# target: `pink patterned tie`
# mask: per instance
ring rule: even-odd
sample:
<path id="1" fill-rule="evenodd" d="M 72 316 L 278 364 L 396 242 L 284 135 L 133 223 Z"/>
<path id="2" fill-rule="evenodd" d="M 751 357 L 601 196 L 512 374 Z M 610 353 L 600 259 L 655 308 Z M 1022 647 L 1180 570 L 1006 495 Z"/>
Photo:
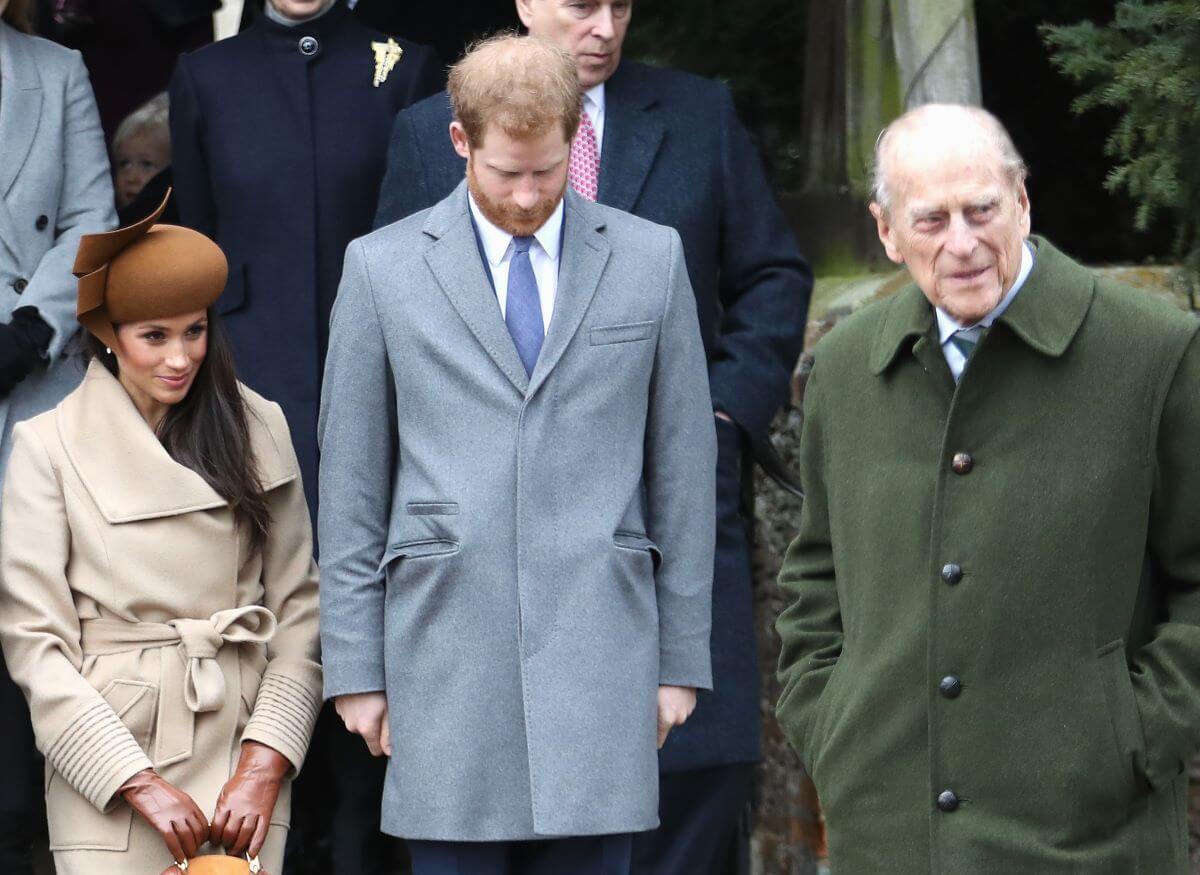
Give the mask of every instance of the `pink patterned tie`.
<path id="1" fill-rule="evenodd" d="M 578 194 L 592 201 L 597 199 L 600 163 L 596 132 L 588 112 L 584 109 L 581 113 L 580 125 L 571 147 L 568 176 L 571 184 Z"/>

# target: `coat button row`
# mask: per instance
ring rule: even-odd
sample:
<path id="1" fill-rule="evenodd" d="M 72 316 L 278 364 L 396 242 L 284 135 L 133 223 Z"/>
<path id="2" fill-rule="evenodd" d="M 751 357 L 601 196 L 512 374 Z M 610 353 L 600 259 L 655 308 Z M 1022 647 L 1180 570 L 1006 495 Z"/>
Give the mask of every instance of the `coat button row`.
<path id="1" fill-rule="evenodd" d="M 49 221 L 47 215 L 39 215 L 35 223 L 35 227 L 37 231 L 42 231 L 46 229 Z"/>
<path id="2" fill-rule="evenodd" d="M 952 790 L 944 790 L 937 796 L 937 806 L 942 812 L 949 813 L 954 811 L 959 807 L 960 801 L 958 796 Z"/>
<path id="3" fill-rule="evenodd" d="M 12 283 L 12 287 L 17 294 L 21 294 L 27 287 L 28 283 L 27 279 L 23 278 L 18 278 Z"/>
<path id="4" fill-rule="evenodd" d="M 317 53 L 320 47 L 317 38 L 310 36 L 305 36 L 300 39 L 298 44 L 299 50 L 303 55 L 311 57 Z"/>
<path id="5" fill-rule="evenodd" d="M 941 572 L 942 579 L 947 583 L 953 585 L 959 583 L 963 577 L 963 571 L 959 565 L 952 563 L 948 563 L 943 568 Z"/>
<path id="6" fill-rule="evenodd" d="M 956 699 L 961 694 L 962 688 L 961 680 L 956 675 L 948 675 L 941 680 L 939 684 L 939 691 L 944 698 L 951 699 Z"/>
<path id="7" fill-rule="evenodd" d="M 959 452 L 953 455 L 951 464 L 952 470 L 959 475 L 965 475 L 971 472 L 975 463 L 971 454 L 966 452 Z"/>

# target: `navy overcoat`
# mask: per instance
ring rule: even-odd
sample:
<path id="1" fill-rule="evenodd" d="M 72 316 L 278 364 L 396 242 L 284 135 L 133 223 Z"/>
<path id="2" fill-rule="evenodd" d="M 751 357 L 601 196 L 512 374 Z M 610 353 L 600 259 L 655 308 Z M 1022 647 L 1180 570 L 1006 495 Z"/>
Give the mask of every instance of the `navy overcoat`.
<path id="1" fill-rule="evenodd" d="M 230 262 L 229 283 L 217 306 L 234 342 L 240 376 L 250 387 L 282 405 L 291 428 L 311 511 L 316 513 L 316 422 L 329 319 L 348 242 L 370 231 L 386 160 L 388 137 L 397 111 L 443 87 L 443 71 L 432 49 L 397 39 L 404 54 L 377 88 L 375 43 L 386 44 L 388 36 L 359 23 L 341 0 L 328 13 L 309 23 L 287 28 L 263 17 L 239 35 L 181 57 L 170 88 L 174 181 L 182 221 L 215 239 Z"/>
<path id="2" fill-rule="evenodd" d="M 742 444 L 765 438 L 771 420 L 788 395 L 790 376 L 801 349 L 812 276 L 769 186 L 758 155 L 737 114 L 729 91 L 716 81 L 624 60 L 605 85 L 605 119 L 598 201 L 675 229 L 680 234 L 706 351 L 713 407 L 728 413 L 741 429 L 720 424 L 712 647 L 714 691 L 701 693 L 697 710 L 685 726 L 672 732 L 660 760 L 664 771 L 676 771 L 752 761 L 759 759 L 759 672 L 754 631 L 749 550 L 750 513 L 742 501 Z M 462 182 L 465 164 L 452 149 L 447 132 L 452 113 L 445 94 L 428 99 L 399 114 L 394 128 L 376 223 L 378 227 L 435 204 Z"/>

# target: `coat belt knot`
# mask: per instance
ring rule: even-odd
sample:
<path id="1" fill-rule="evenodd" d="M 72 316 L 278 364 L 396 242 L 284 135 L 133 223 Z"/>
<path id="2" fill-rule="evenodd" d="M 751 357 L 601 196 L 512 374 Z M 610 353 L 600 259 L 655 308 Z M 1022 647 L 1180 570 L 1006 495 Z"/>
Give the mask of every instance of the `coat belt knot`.
<path id="1" fill-rule="evenodd" d="M 216 657 L 224 644 L 267 644 L 272 638 L 278 625 L 274 614 L 265 607 L 253 605 L 218 612 L 206 619 L 176 619 L 165 624 L 129 622 L 108 619 L 86 620 L 81 625 L 81 646 L 85 656 L 99 656 L 144 649 L 163 648 L 154 760 L 156 767 L 191 756 L 195 714 L 220 710 L 226 700 L 226 674 Z M 165 650 L 175 644 L 175 653 Z M 181 701 L 186 709 L 177 707 Z"/>

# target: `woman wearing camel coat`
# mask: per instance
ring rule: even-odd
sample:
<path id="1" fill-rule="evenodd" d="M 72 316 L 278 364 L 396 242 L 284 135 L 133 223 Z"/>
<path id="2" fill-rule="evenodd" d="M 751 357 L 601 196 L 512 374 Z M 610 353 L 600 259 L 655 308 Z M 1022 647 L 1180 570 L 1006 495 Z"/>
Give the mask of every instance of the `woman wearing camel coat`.
<path id="1" fill-rule="evenodd" d="M 312 560 L 310 524 L 295 454 L 281 408 L 241 386 L 250 443 L 271 522 L 258 547 L 232 507 L 198 473 L 172 459 L 117 377 L 99 360 L 93 360 L 81 385 L 55 409 L 16 426 L 0 521 L 0 631 L 8 667 L 28 698 L 38 746 L 46 757 L 46 797 L 50 845 L 59 875 L 157 875 L 172 862 L 162 838 L 121 794 L 128 781 L 148 769 L 192 797 L 207 821 L 238 764 L 243 742 L 256 742 L 284 755 L 289 765 L 260 856 L 264 871 L 280 875 L 289 815 L 289 781 L 302 764 L 321 699 L 316 570 Z"/>

